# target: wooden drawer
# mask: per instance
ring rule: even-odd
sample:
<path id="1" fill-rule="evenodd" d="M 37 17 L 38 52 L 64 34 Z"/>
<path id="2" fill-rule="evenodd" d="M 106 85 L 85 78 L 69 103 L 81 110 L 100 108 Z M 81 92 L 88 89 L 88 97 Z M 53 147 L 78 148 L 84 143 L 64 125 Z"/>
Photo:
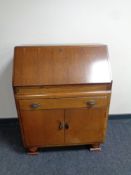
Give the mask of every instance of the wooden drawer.
<path id="1" fill-rule="evenodd" d="M 39 99 L 23 100 L 19 100 L 19 105 L 21 110 L 33 110 L 50 109 L 57 109 L 64 108 L 62 109 L 71 108 L 90 108 L 106 106 L 107 104 L 107 96 L 100 96 L 98 97 L 84 97 L 68 98 L 49 99 Z"/>

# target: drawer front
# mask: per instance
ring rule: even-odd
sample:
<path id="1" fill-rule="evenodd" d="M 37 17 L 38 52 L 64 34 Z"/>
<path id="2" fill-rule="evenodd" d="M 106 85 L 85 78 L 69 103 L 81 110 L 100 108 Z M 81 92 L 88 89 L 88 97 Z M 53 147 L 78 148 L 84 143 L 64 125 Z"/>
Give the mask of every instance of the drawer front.
<path id="1" fill-rule="evenodd" d="M 105 96 L 102 96 L 98 97 L 84 97 L 68 98 L 51 99 L 39 99 L 23 100 L 19 100 L 19 105 L 21 110 L 34 110 L 51 109 L 56 109 L 77 108 L 91 108 L 102 107 L 107 105 L 107 97 Z"/>

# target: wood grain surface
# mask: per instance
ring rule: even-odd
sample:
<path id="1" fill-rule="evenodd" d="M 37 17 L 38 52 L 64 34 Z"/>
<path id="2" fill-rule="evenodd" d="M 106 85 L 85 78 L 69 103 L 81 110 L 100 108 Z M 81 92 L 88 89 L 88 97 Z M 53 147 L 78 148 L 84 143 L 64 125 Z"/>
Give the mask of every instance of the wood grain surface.
<path id="1" fill-rule="evenodd" d="M 50 85 L 71 84 L 77 84 L 100 83 L 110 83 L 111 81 L 110 69 L 107 52 L 107 48 L 105 45 L 95 46 L 88 45 L 86 46 L 39 46 L 17 47 L 15 48 L 14 63 L 14 67 L 13 86 L 21 86 L 44 85 Z"/>

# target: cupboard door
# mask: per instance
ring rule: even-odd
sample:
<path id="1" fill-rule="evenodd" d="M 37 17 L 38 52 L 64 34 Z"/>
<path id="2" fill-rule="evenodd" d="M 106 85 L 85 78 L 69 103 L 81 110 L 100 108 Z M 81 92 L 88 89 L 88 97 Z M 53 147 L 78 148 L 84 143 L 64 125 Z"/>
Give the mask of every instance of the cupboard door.
<path id="1" fill-rule="evenodd" d="M 67 126 L 65 130 L 65 143 L 68 144 L 81 144 L 102 142 L 104 141 L 105 131 L 107 121 L 106 112 L 106 108 L 103 107 L 103 108 L 81 109 L 71 109 L 65 110 L 65 122 Z"/>
<path id="2" fill-rule="evenodd" d="M 22 127 L 23 128 L 24 140 L 26 146 L 38 146 L 55 145 L 59 145 L 64 144 L 64 130 L 62 127 L 62 123 L 64 119 L 64 110 L 38 110 L 26 111 L 22 110 L 20 111 Z"/>

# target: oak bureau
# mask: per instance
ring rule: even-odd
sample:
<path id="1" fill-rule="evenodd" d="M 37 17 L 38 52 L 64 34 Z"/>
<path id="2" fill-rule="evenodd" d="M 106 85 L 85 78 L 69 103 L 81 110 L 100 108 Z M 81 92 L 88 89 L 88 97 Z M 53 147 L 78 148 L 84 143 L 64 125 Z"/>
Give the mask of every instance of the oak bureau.
<path id="1" fill-rule="evenodd" d="M 112 83 L 110 65 L 108 57 L 107 45 L 75 45 L 73 46 L 21 46 L 15 47 L 14 52 L 13 79 L 13 85 L 14 93 L 21 131 L 24 146 L 30 154 L 36 154 L 38 149 L 42 147 L 60 146 L 79 145 L 90 145 L 90 150 L 100 150 L 100 144 L 104 142 L 106 134 L 107 125 Z"/>

